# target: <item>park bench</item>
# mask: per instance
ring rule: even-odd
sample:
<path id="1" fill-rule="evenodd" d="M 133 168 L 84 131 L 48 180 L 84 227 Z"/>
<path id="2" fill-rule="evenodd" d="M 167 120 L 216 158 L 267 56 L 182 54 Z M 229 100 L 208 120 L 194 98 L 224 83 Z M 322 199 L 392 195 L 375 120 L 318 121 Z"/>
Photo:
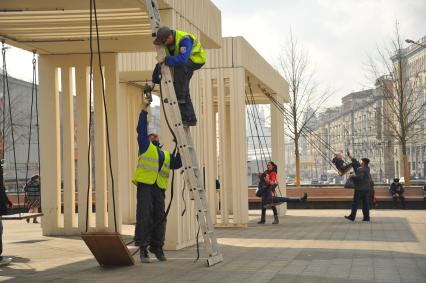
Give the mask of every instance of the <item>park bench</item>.
<path id="1" fill-rule="evenodd" d="M 309 193 L 308 202 L 328 202 L 332 203 L 339 202 L 348 202 L 352 201 L 353 195 L 353 189 L 346 189 L 340 186 L 330 187 L 318 187 L 309 186 L 305 187 L 290 187 L 286 189 L 287 197 L 301 197 L 304 192 Z M 415 202 L 424 201 L 424 194 L 423 187 L 419 186 L 410 186 L 405 188 L 405 193 L 406 201 L 411 202 Z M 389 202 L 393 200 L 388 190 L 388 186 L 376 186 L 375 188 L 376 198 L 378 202 Z M 249 204 L 255 204 L 257 205 L 261 203 L 261 199 L 255 195 L 256 189 L 255 187 L 249 187 L 248 192 L 248 198 Z"/>

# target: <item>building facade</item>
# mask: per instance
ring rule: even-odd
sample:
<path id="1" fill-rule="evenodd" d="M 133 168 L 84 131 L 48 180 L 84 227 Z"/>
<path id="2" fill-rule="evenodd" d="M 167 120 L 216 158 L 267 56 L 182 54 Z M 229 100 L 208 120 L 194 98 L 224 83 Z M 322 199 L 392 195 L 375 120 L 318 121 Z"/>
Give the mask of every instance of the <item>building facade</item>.
<path id="1" fill-rule="evenodd" d="M 393 156 L 394 146 L 391 136 L 389 132 L 389 128 L 381 117 L 381 112 L 383 112 L 384 98 L 379 88 L 350 93 L 343 97 L 341 106 L 328 109 L 319 115 L 318 123 L 312 134 L 309 135 L 312 144 L 321 144 L 320 149 L 314 147 L 313 154 L 320 158 L 319 167 L 319 171 L 321 175 L 334 176 L 338 174 L 331 162 L 334 156 L 335 152 L 340 151 L 345 154 L 349 151 L 357 158 L 368 157 L 371 161 L 370 165 L 372 178 L 377 181 L 382 182 L 391 179 L 395 176 L 393 164 Z"/>
<path id="2" fill-rule="evenodd" d="M 409 82 L 412 89 L 406 91 L 410 97 L 407 102 L 408 106 L 413 109 L 410 114 L 415 113 L 419 111 L 418 121 L 409 129 L 411 131 L 407 144 L 407 151 L 410 175 L 413 177 L 426 177 L 426 131 L 425 127 L 426 95 L 426 47 L 426 35 L 418 40 L 418 44 L 411 44 L 406 48 L 401 50 L 401 54 L 403 67 L 403 79 Z M 394 153 L 397 157 L 395 161 L 395 169 L 398 176 L 403 176 L 402 163 L 402 158 L 401 149 L 398 145 Z M 396 67 L 398 55 L 391 58 Z M 410 121 L 414 118 L 409 116 L 407 119 Z"/>

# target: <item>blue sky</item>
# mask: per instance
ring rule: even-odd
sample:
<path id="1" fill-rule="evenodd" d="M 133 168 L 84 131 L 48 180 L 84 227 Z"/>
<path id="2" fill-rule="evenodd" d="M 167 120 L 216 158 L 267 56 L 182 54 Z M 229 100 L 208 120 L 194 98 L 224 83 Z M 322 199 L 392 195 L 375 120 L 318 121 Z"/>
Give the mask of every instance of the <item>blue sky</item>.
<path id="1" fill-rule="evenodd" d="M 416 40 L 426 35 L 426 0 L 261 0 L 211 0 L 222 12 L 222 24 L 223 36 L 244 36 L 271 65 L 275 65 L 275 61 L 285 43 L 291 29 L 298 40 L 308 52 L 315 70 L 316 78 L 322 85 L 331 87 L 337 91 L 329 104 L 339 104 L 341 97 L 351 92 L 371 86 L 371 82 L 366 77 L 367 54 L 373 54 L 376 46 L 382 45 L 391 38 L 394 27 L 395 19 L 399 20 L 401 32 L 405 38 L 410 38 Z M 31 66 L 32 54 L 12 47 L 8 52 L 8 69 L 11 75 L 31 81 Z"/>

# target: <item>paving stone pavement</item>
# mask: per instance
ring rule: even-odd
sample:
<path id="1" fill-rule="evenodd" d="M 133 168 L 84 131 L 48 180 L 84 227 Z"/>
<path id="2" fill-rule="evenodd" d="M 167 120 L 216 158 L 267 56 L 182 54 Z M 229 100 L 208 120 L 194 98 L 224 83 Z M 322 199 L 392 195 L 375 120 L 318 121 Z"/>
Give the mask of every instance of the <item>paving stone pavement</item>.
<path id="1" fill-rule="evenodd" d="M 353 223 L 342 218 L 348 211 L 341 210 L 289 210 L 287 216 L 282 217 L 279 225 L 271 225 L 272 217 L 268 217 L 266 225 L 257 225 L 258 215 L 250 215 L 251 221 L 248 228 L 221 228 L 216 230 L 224 257 L 224 262 L 210 268 L 206 267 L 204 258 L 195 263 L 196 248 L 192 247 L 177 251 L 167 251 L 168 262 L 161 263 L 154 260 L 149 264 L 138 263 L 132 267 L 106 269 L 99 267 L 88 249 L 79 237 L 42 237 L 40 225 L 28 224 L 23 221 L 4 221 L 4 255 L 13 257 L 13 264 L 0 268 L 0 281 L 9 282 L 180 282 L 311 282 L 344 283 L 367 282 L 426 282 L 426 211 L 390 210 L 372 211 L 372 223 L 365 223 L 359 220 Z M 125 226 L 124 232 L 129 240 L 133 226 Z"/>

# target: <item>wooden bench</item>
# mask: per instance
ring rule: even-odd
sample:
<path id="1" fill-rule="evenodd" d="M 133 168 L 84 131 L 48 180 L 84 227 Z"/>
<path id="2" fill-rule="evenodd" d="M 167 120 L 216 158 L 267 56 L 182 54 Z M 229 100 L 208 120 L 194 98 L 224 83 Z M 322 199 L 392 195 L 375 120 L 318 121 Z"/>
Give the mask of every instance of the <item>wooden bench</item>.
<path id="1" fill-rule="evenodd" d="M 353 195 L 353 189 L 346 189 L 342 187 L 291 187 L 286 189 L 287 197 L 297 198 L 303 196 L 304 192 L 308 193 L 308 202 L 333 202 L 352 201 Z M 424 194 L 423 187 L 417 186 L 411 186 L 405 188 L 405 193 L 406 201 L 424 201 Z M 388 187 L 380 186 L 375 187 L 376 198 L 378 202 L 387 201 L 392 201 L 392 198 L 388 190 Z M 248 190 L 248 197 L 249 203 L 260 203 L 261 199 L 255 195 L 256 189 L 255 187 L 250 187 Z"/>
<path id="2" fill-rule="evenodd" d="M 24 206 L 25 204 L 25 193 L 20 193 L 19 196 L 19 202 L 18 201 L 18 196 L 16 193 L 12 193 L 8 192 L 7 195 L 9 199 L 14 205 L 14 206 L 18 206 L 18 205 L 20 202 L 21 206 Z M 96 192 L 93 192 L 92 195 L 92 202 L 96 202 Z M 77 206 L 78 204 L 78 192 L 75 192 L 75 202 Z M 63 204 L 63 193 L 61 193 L 61 204 Z"/>

